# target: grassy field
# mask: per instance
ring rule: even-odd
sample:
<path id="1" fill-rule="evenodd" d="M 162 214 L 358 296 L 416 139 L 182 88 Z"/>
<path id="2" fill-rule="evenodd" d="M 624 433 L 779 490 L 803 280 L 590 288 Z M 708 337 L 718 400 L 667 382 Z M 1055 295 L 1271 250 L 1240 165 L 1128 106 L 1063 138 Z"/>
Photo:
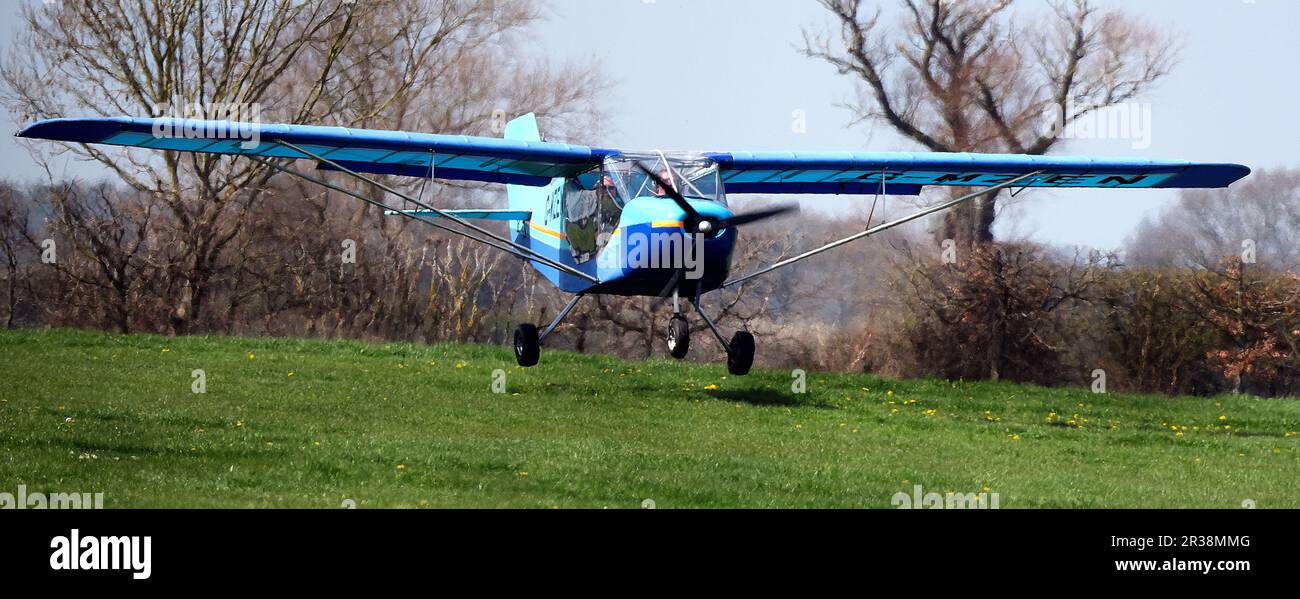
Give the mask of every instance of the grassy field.
<path id="1" fill-rule="evenodd" d="M 1137 396 L 1003 384 L 881 380 L 871 376 L 809 373 L 806 394 L 792 394 L 790 372 L 757 370 L 749 377 L 728 377 L 722 365 L 693 365 L 659 360 L 632 362 L 546 350 L 538 368 L 517 369 L 507 348 L 455 345 L 436 346 L 200 337 L 173 338 L 60 330 L 0 332 L 0 492 L 105 492 L 105 506 L 412 506 L 639 507 L 647 498 L 659 506 L 807 506 L 890 507 L 890 496 L 920 483 L 926 492 L 998 492 L 1001 507 L 1238 507 L 1248 498 L 1261 507 L 1300 506 L 1300 404 L 1293 400 Z M 506 371 L 507 393 L 492 393 L 493 370 Z M 206 394 L 193 394 L 195 368 L 205 372 Z"/>

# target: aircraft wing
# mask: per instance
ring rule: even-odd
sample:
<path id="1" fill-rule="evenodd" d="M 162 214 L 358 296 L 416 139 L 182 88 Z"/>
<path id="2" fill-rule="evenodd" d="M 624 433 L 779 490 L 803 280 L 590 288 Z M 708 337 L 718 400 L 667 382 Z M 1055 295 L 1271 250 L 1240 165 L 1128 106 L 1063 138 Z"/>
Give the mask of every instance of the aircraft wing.
<path id="1" fill-rule="evenodd" d="M 117 117 L 54 119 L 32 124 L 17 134 L 22 137 L 167 150 L 281 158 L 311 159 L 308 155 L 275 142 L 292 144 L 356 172 L 428 178 L 432 157 L 434 178 L 545 186 L 554 177 L 570 177 L 599 165 L 606 157 L 620 155 L 619 150 L 536 141 L 305 125 L 247 123 L 186 119 Z M 989 187 L 1032 172 L 1040 172 L 1015 187 L 1102 188 L 1223 188 L 1251 172 L 1243 165 L 1129 158 L 1103 158 L 955 153 L 766 152 L 712 152 L 703 155 L 718 163 L 727 193 L 800 194 L 864 194 L 917 195 L 926 186 Z"/>
<path id="2" fill-rule="evenodd" d="M 147 148 L 151 149 L 253 156 L 268 158 L 312 158 L 275 142 L 287 142 L 356 172 L 429 177 L 432 156 L 434 178 L 479 181 L 535 186 L 548 185 L 553 177 L 567 177 L 586 171 L 618 151 L 548 142 L 512 140 L 496 138 L 303 125 L 251 123 L 186 119 L 117 117 L 52 119 L 35 123 L 18 132 L 19 137 Z"/>
<path id="3" fill-rule="evenodd" d="M 1101 188 L 1222 188 L 1249 174 L 1251 170 L 1243 165 L 1129 158 L 1101 158 L 999 154 L 945 153 L 767 152 L 705 153 L 706 157 L 718 162 L 727 193 L 804 194 L 878 193 L 883 179 L 885 193 L 892 195 L 917 195 L 923 187 L 932 185 L 979 187 L 995 185 L 1035 171 L 1041 173 L 1019 183 L 1014 187 Z"/>

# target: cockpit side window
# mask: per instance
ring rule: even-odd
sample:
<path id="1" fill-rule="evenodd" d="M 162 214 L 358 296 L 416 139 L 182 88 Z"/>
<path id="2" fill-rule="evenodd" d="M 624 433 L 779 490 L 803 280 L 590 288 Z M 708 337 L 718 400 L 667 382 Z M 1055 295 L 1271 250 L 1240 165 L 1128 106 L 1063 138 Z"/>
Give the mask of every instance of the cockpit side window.
<path id="1" fill-rule="evenodd" d="M 613 179 L 601 173 L 589 173 L 567 182 L 565 192 L 565 235 L 575 262 L 582 263 L 591 259 L 601 250 L 619 223 L 623 206 Z"/>

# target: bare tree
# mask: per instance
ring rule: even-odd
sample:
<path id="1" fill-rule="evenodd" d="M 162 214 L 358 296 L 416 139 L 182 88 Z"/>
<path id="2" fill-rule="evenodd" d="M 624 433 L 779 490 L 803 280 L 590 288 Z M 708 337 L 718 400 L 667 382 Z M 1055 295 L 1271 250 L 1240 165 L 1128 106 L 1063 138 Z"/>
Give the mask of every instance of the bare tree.
<path id="1" fill-rule="evenodd" d="M 90 188 L 68 185 L 49 189 L 45 201 L 49 203 L 53 215 L 51 228 L 69 251 L 63 260 L 56 260 L 51 266 L 68 279 L 85 286 L 102 289 L 103 294 L 79 294 L 68 301 L 91 301 L 97 310 L 103 310 L 111 328 L 120 333 L 130 332 L 135 297 L 144 267 L 142 261 L 154 208 L 150 202 L 141 200 L 138 193 L 130 189 L 120 190 L 107 183 L 102 182 Z"/>
<path id="2" fill-rule="evenodd" d="M 841 25 L 837 41 L 827 34 L 805 31 L 803 53 L 833 65 L 841 74 L 854 76 L 861 89 L 858 101 L 850 106 L 859 121 L 881 120 L 906 138 L 934 152 L 997 151 L 1043 155 L 1058 144 L 1064 126 L 1105 107 L 1134 100 L 1171 70 L 1176 52 L 1171 40 L 1120 11 L 1100 11 L 1088 0 L 1052 1 L 1049 22 L 1018 23 L 1010 14 L 1011 0 L 902 0 L 900 25 L 892 32 L 880 26 L 881 10 L 864 8 L 862 0 L 819 0 Z M 997 205 L 996 194 L 989 194 L 977 204 L 948 212 L 939 238 L 977 244 L 992 241 Z"/>
<path id="3" fill-rule="evenodd" d="M 80 0 L 56 6 L 26 5 L 23 10 L 24 27 L 14 41 L 29 51 L 11 52 L 0 73 L 8 88 L 4 100 L 11 111 L 28 119 L 74 114 L 111 116 L 159 113 L 166 107 L 192 103 L 258 106 L 296 122 L 318 113 L 321 91 L 334 73 L 338 49 L 347 43 L 354 29 L 354 14 L 365 3 L 302 3 L 181 0 L 157 4 L 126 4 L 109 0 Z M 210 155 L 108 151 L 87 145 L 63 144 L 62 150 L 103 164 L 134 189 L 156 197 L 166 214 L 178 254 L 170 260 L 180 284 L 173 299 L 172 331 L 183 334 L 200 317 L 219 274 L 222 253 L 241 230 L 240 214 L 256 201 L 271 171 L 255 163 Z M 320 56 L 312 85 L 286 86 L 284 73 L 313 53 Z"/>
<path id="4" fill-rule="evenodd" d="M 0 252 L 3 252 L 3 287 L 5 311 L 5 328 L 12 328 L 16 325 L 20 294 L 25 286 L 30 284 L 28 273 L 32 259 L 33 248 L 30 243 L 29 225 L 31 216 L 28 204 L 21 191 L 12 182 L 0 180 Z"/>
<path id="5" fill-rule="evenodd" d="M 557 65 L 520 58 L 516 32 L 541 16 L 536 2 L 487 0 L 409 1 L 404 0 L 296 2 L 261 0 L 180 0 L 164 3 L 124 3 L 113 0 L 74 0 L 57 5 L 24 7 L 22 27 L 0 68 L 5 106 L 22 121 L 59 116 L 109 116 L 149 114 L 181 102 L 256 108 L 263 120 L 476 134 L 493 134 L 506 116 L 534 110 L 552 130 L 571 134 L 594 127 L 600 116 L 593 102 L 606 87 L 599 70 L 588 64 Z M 101 163 L 130 187 L 156 202 L 149 234 L 161 251 L 147 256 L 164 280 L 158 285 L 170 306 L 170 332 L 181 333 L 220 318 L 233 327 L 235 314 L 255 300 L 267 310 L 307 309 L 302 298 L 271 297 L 285 290 L 284 282 L 267 279 L 292 273 L 268 266 L 275 250 L 256 240 L 250 229 L 282 238 L 314 234 L 265 204 L 305 196 L 272 182 L 272 172 L 255 162 L 218 156 L 115 149 L 76 144 L 30 146 L 35 156 L 44 162 L 55 152 Z M 377 210 L 327 193 L 319 201 L 321 223 L 366 227 L 375 261 L 356 273 L 364 277 L 371 268 L 387 270 L 374 281 L 416 281 L 431 264 L 397 260 L 381 265 L 378 257 L 405 255 L 434 237 L 404 238 L 405 221 L 379 218 Z M 472 202 L 478 186 L 435 186 L 441 205 Z M 289 277 L 296 291 L 306 291 L 310 276 Z M 317 244 L 297 244 L 320 260 Z M 352 184 L 378 200 L 378 189 Z M 422 182 L 407 179 L 392 184 L 412 188 Z M 228 302 L 225 306 L 210 306 L 218 295 Z M 336 248 L 342 236 L 324 241 Z"/>

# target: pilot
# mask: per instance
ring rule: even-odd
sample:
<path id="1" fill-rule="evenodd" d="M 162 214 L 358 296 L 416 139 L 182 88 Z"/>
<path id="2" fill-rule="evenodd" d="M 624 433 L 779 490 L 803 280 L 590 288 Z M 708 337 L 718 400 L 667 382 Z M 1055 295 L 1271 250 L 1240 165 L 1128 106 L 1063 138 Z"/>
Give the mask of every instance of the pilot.
<path id="1" fill-rule="evenodd" d="M 675 190 L 676 188 L 674 179 L 670 169 L 665 168 L 659 175 L 659 177 Z M 652 186 L 652 194 L 656 196 L 663 196 L 667 195 L 666 191 L 660 187 L 656 182 Z"/>

